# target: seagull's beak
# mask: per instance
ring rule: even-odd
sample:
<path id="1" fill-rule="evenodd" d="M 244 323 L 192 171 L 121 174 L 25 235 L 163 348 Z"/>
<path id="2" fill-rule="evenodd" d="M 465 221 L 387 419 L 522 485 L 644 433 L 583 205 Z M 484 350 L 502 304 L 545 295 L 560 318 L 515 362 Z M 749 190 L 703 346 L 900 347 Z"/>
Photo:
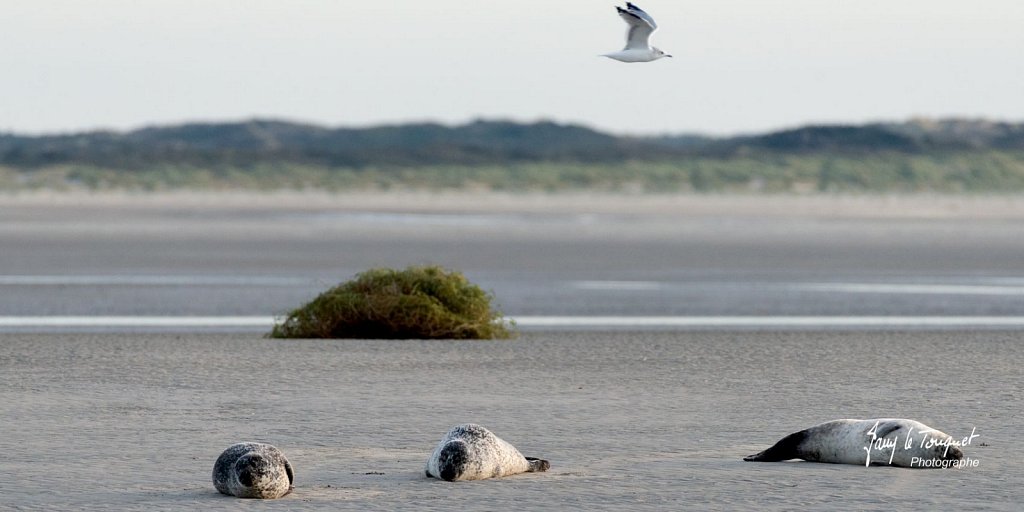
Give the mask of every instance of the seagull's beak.
<path id="1" fill-rule="evenodd" d="M 667 57 L 672 58 L 673 56 L 669 54 L 666 54 L 665 57 Z"/>

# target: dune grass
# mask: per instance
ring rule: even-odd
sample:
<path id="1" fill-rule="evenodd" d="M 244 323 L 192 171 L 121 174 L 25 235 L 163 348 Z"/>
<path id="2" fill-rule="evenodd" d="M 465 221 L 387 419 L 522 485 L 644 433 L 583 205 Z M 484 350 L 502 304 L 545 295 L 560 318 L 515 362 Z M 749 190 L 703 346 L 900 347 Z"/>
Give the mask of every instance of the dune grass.
<path id="1" fill-rule="evenodd" d="M 669 160 L 596 163 L 530 162 L 469 166 L 426 165 L 402 167 L 369 167 L 355 168 L 267 161 L 246 166 L 161 164 L 129 169 L 113 169 L 83 165 L 59 165 L 29 169 L 0 166 L 0 192 L 42 189 L 67 189 L 153 191 L 182 189 L 203 190 L 316 190 L 339 191 L 366 190 L 450 190 L 454 189 L 553 192 L 578 190 L 648 192 L 831 193 L 835 192 L 924 193 L 1017 193 L 1024 191 L 1024 150 L 952 150 L 921 153 L 875 152 L 857 154 L 832 152 L 781 154 L 755 151 L 729 156 L 691 156 Z"/>
<path id="2" fill-rule="evenodd" d="M 437 266 L 415 266 L 400 270 L 382 268 L 372 269 L 356 275 L 354 279 L 327 290 L 310 302 L 288 314 L 284 321 L 276 325 L 268 336 L 274 338 L 349 338 L 372 339 L 502 339 L 513 337 L 513 324 L 491 309 L 492 295 L 470 282 L 460 273 Z"/>

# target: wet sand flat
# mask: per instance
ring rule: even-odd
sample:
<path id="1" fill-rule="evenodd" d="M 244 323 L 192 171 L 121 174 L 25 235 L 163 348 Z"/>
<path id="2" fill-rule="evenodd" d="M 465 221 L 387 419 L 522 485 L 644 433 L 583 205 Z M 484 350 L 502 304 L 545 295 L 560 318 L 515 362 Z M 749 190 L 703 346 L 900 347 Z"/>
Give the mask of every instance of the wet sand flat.
<path id="1" fill-rule="evenodd" d="M 752 196 L 416 193 L 316 194 L 47 194 L 0 196 L 0 316 L 69 315 L 280 315 L 369 267 L 437 264 L 458 270 L 495 295 L 500 310 L 509 315 L 1006 315 L 1024 316 L 1023 197 L 962 196 Z"/>
<path id="2" fill-rule="evenodd" d="M 100 212 L 114 210 L 136 214 L 181 209 L 222 212 L 263 210 L 280 211 L 354 211 L 492 213 L 581 213 L 693 216 L 869 218 L 874 219 L 1024 219 L 1024 197 L 1018 194 L 994 195 L 944 194 L 777 194 L 634 194 L 611 192 L 557 192 L 424 191 L 408 190 L 333 192 L 305 191 L 213 191 L 191 190 L 151 192 L 102 192 L 42 190 L 0 194 L 0 207 L 28 211 L 33 218 L 50 215 L 60 216 L 67 210 Z"/>
<path id="3" fill-rule="evenodd" d="M 296 492 L 276 502 L 246 503 L 244 508 L 289 510 L 704 509 L 1016 510 L 1024 483 L 1024 451 L 1020 446 L 1022 335 L 1016 331 L 968 332 L 834 332 L 528 333 L 510 342 L 268 340 L 241 334 L 1 334 L 0 347 L 0 510 L 236 510 L 240 501 L 216 494 L 209 477 L 219 451 L 239 440 L 262 440 L 282 448 L 296 467 Z M 746 463 L 740 459 L 801 428 L 839 417 L 911 417 L 957 437 L 980 434 L 964 451 L 979 467 L 959 470 L 919 470 L 803 463 Z M 424 478 L 423 467 L 430 450 L 449 426 L 470 421 L 486 425 L 528 455 L 545 457 L 553 463 L 550 472 L 488 481 L 449 484 Z"/>

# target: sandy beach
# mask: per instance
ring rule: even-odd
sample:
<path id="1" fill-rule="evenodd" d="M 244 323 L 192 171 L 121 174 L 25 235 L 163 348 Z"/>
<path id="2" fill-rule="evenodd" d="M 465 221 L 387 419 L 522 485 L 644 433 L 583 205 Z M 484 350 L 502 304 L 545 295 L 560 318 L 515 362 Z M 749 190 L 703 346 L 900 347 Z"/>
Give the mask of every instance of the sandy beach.
<path id="1" fill-rule="evenodd" d="M 281 501 L 245 504 L 259 509 L 328 510 L 458 509 L 463 510 L 526 509 L 753 509 L 834 508 L 867 510 L 1016 509 L 1024 477 L 1024 453 L 1017 442 L 1021 353 L 1016 332 L 850 333 L 715 333 L 530 333 L 508 342 L 399 341 L 280 341 L 245 335 L 4 335 L 0 350 L 0 438 L 1 508 L 19 510 L 234 510 L 240 503 L 213 491 L 209 473 L 219 452 L 237 440 L 263 440 L 284 449 L 296 469 L 296 490 Z M 980 466 L 961 470 L 917 470 L 804 463 L 746 463 L 741 457 L 765 448 L 784 435 L 834 417 L 912 417 L 956 436 L 980 434 L 965 450 Z M 550 459 L 551 472 L 454 485 L 424 478 L 422 465 L 445 429 L 462 421 L 484 424 L 528 454 Z"/>
<path id="2" fill-rule="evenodd" d="M 1020 329 L 890 331 L 851 326 L 835 329 L 715 331 L 531 330 L 508 342 L 394 341 L 274 341 L 257 333 L 138 332 L 101 329 L 0 333 L 0 510 L 298 510 L 695 509 L 1016 510 L 1024 477 L 1024 452 L 1018 443 L 1022 353 Z M 795 197 L 441 194 L 41 194 L 0 195 L 0 316 L 46 318 L 55 315 L 277 315 L 367 267 L 435 263 L 457 269 L 493 292 L 508 315 L 830 315 L 844 317 L 867 315 L 1011 317 L 1022 315 L 1024 201 L 1015 197 Z M 828 419 L 906 416 L 959 437 L 979 435 L 965 451 L 979 467 L 959 470 L 915 470 L 802 463 L 758 464 L 741 460 L 791 433 Z M 483 424 L 527 454 L 551 460 L 551 472 L 454 485 L 425 479 L 422 466 L 445 430 L 463 421 Z M 210 478 L 213 462 L 226 446 L 245 439 L 269 442 L 285 451 L 297 471 L 296 491 L 278 502 L 242 503 L 214 492 Z"/>
<path id="3" fill-rule="evenodd" d="M 71 208 L 100 210 L 113 208 L 123 211 L 156 211 L 170 209 L 222 211 L 241 210 L 282 211 L 381 211 L 404 212 L 587 213 L 652 215 L 860 218 L 949 219 L 1024 219 L 1024 197 L 1017 194 L 946 195 L 942 194 L 750 194 L 638 194 L 605 192 L 515 193 L 466 190 L 407 190 L 334 192 L 312 191 L 195 191 L 187 190 L 151 192 L 107 191 L 100 192 L 39 190 L 14 192 L 0 195 L 0 207 L 42 208 L 48 212 Z"/>

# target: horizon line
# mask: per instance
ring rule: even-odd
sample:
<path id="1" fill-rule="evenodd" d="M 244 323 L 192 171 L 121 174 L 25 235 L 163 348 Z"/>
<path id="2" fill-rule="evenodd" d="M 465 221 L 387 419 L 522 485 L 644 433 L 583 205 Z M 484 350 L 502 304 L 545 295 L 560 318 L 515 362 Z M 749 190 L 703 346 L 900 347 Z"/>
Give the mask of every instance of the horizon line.
<path id="1" fill-rule="evenodd" d="M 600 315 L 586 316 L 548 316 L 524 315 L 508 317 L 504 320 L 529 331 L 556 330 L 575 330 L 590 331 L 611 329 L 666 330 L 686 331 L 708 329 L 913 329 L 950 330 L 969 328 L 983 328 L 1000 329 L 1024 327 L 1024 316 L 895 316 L 873 315 L 847 316 L 826 315 L 818 316 L 789 315 L 633 316 Z M 27 330 L 35 331 L 53 329 L 63 332 L 85 329 L 89 331 L 167 329 L 195 330 L 214 329 L 244 332 L 272 328 L 285 316 L 263 315 L 248 316 L 238 315 L 215 316 L 93 315 L 50 316 L 0 316 L 0 332 Z"/>
<path id="2" fill-rule="evenodd" d="M 334 130 L 361 130 L 422 125 L 434 125 L 449 128 L 463 127 L 477 123 L 508 123 L 522 125 L 550 124 L 583 128 L 620 138 L 701 137 L 713 139 L 727 139 L 782 132 L 811 127 L 861 127 L 882 124 L 903 124 L 917 122 L 976 122 L 1000 124 L 1024 124 L 1024 119 L 1018 120 L 970 114 L 949 115 L 913 115 L 900 118 L 890 117 L 879 117 L 861 120 L 810 120 L 779 125 L 767 128 L 721 132 L 693 130 L 663 131 L 642 133 L 632 132 L 619 132 L 582 121 L 574 120 L 558 120 L 548 117 L 535 117 L 529 120 L 510 116 L 474 116 L 461 121 L 443 121 L 435 119 L 410 119 L 402 121 L 387 121 L 347 124 L 334 124 L 300 119 L 288 116 L 256 115 L 241 117 L 228 117 L 213 119 L 195 118 L 172 121 L 154 121 L 123 127 L 98 126 L 47 130 L 18 131 L 14 129 L 0 130 L 0 136 L 8 136 L 38 138 L 107 133 L 122 135 L 145 130 L 189 126 L 202 126 L 259 123 L 276 123 Z"/>

